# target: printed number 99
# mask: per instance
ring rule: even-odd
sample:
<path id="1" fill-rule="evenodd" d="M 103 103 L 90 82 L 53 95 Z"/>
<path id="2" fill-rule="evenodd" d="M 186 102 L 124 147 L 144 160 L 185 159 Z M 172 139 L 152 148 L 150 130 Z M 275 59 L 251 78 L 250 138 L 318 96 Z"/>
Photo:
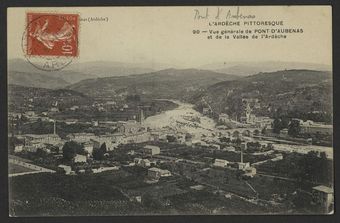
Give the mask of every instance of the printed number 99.
<path id="1" fill-rule="evenodd" d="M 199 34 L 200 32 L 200 30 L 193 30 L 193 34 Z"/>

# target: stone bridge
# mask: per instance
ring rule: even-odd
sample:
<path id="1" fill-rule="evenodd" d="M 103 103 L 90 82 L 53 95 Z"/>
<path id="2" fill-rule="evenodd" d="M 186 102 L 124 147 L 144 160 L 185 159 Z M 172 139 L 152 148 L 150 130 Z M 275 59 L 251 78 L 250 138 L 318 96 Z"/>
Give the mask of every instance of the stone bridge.
<path id="1" fill-rule="evenodd" d="M 222 135 L 229 137 L 233 137 L 246 136 L 250 137 L 254 135 L 260 135 L 261 133 L 261 129 L 259 128 L 236 128 L 234 129 L 219 129 L 218 132 Z"/>

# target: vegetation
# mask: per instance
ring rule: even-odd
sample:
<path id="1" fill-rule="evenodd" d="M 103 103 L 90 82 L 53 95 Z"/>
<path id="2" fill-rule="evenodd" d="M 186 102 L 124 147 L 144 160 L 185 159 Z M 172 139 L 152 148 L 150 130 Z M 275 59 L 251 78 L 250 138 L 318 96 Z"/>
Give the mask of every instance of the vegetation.
<path id="1" fill-rule="evenodd" d="M 84 151 L 84 146 L 74 141 L 69 141 L 65 143 L 62 149 L 63 153 L 63 157 L 65 161 L 71 161 L 76 155 L 77 154 L 81 154 L 86 155 L 86 151 Z"/>
<path id="2" fill-rule="evenodd" d="M 107 151 L 106 144 L 105 142 L 99 147 L 101 148 L 96 148 L 94 149 L 92 154 L 94 159 L 97 160 L 104 160 L 105 156 L 104 155 Z"/>
<path id="3" fill-rule="evenodd" d="M 289 177 L 297 180 L 301 182 L 306 181 L 328 185 L 332 184 L 333 180 L 333 168 L 332 161 L 327 159 L 325 153 L 320 153 L 320 155 L 316 152 L 312 151 L 305 155 L 296 153 L 284 154 L 284 159 L 279 161 L 274 162 L 270 161 L 260 165 L 258 168 L 260 172 L 261 171 L 270 173 L 281 176 Z"/>

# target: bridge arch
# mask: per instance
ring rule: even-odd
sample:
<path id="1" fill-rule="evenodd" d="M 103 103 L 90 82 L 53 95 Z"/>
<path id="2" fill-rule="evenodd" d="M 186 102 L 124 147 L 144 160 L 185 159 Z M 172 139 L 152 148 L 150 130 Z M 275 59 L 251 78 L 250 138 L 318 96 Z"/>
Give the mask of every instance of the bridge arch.
<path id="1" fill-rule="evenodd" d="M 251 136 L 252 134 L 252 132 L 250 130 L 246 129 L 247 130 L 243 130 L 242 133 L 243 136 Z"/>
<path id="2" fill-rule="evenodd" d="M 253 134 L 256 135 L 256 136 L 261 134 L 261 131 L 259 129 L 255 129 L 254 131 L 253 129 Z"/>
<path id="3" fill-rule="evenodd" d="M 237 130 L 236 130 L 232 132 L 232 136 L 235 138 L 241 137 L 240 136 L 240 132 Z"/>

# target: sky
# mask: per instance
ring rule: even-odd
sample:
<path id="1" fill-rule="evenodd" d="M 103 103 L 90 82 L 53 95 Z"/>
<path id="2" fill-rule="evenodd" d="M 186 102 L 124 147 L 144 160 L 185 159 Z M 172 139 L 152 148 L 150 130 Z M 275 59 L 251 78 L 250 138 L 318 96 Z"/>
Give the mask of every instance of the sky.
<path id="1" fill-rule="evenodd" d="M 205 35 L 194 35 L 192 30 L 209 30 L 208 22 L 214 21 L 214 16 L 218 9 L 214 7 L 208 7 L 209 13 L 209 19 L 194 19 L 197 9 L 203 17 L 207 7 L 83 7 L 57 8 L 8 8 L 8 59 L 17 58 L 25 58 L 21 45 L 22 37 L 24 32 L 27 12 L 45 12 L 78 13 L 82 19 L 100 17 L 107 19 L 107 21 L 81 21 L 79 35 L 79 57 L 73 62 L 78 63 L 90 61 L 113 61 L 131 63 L 155 63 L 170 64 L 174 66 L 189 67 L 197 67 L 207 64 L 232 61 L 236 62 L 249 61 L 255 62 L 270 61 L 288 61 L 310 63 L 316 63 L 328 65 L 332 64 L 332 47 L 331 7 L 327 6 L 262 6 L 258 7 L 242 6 L 239 10 L 245 15 L 255 15 L 255 18 L 248 21 L 284 21 L 284 28 L 303 28 L 303 34 L 293 35 L 286 39 L 266 40 L 237 40 L 231 39 L 225 40 L 207 39 Z M 238 7 L 222 6 L 222 13 L 231 10 L 234 14 Z M 228 29 L 228 27 L 219 27 L 216 29 Z"/>

